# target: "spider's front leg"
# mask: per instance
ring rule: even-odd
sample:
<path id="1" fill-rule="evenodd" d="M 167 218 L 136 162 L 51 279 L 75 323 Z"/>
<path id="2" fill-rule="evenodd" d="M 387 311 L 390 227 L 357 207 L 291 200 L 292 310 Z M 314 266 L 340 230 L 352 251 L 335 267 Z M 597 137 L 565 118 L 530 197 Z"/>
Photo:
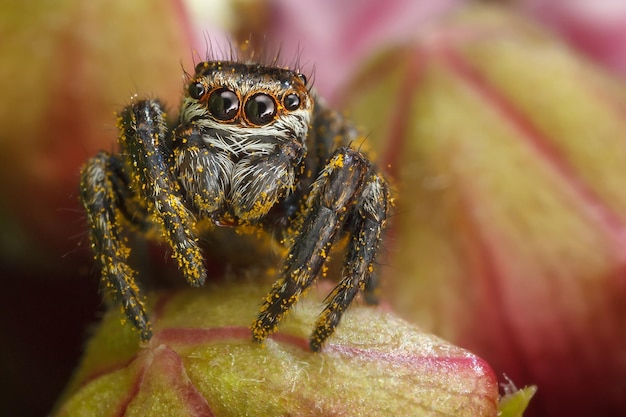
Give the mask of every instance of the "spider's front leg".
<path id="1" fill-rule="evenodd" d="M 206 279 L 206 273 L 201 252 L 193 231 L 195 220 L 184 204 L 180 186 L 173 176 L 173 167 L 165 141 L 167 132 L 164 113 L 159 102 L 154 100 L 139 100 L 124 109 L 118 121 L 121 132 L 120 141 L 122 152 L 128 159 L 132 187 L 147 204 L 148 211 L 161 233 L 162 237 L 173 251 L 172 256 L 176 261 L 186 280 L 193 286 L 201 286 Z"/>
<path id="2" fill-rule="evenodd" d="M 163 238 L 170 246 L 181 270 L 191 285 L 200 286 L 207 277 L 202 257 L 193 232 L 194 219 L 184 205 L 180 195 L 179 186 L 172 175 L 165 142 L 167 132 L 164 117 L 160 104 L 153 100 L 138 100 L 124 109 L 118 119 L 121 152 L 117 157 L 102 153 L 88 161 L 81 174 L 81 199 L 86 210 L 90 227 L 90 236 L 95 255 L 102 269 L 102 280 L 121 304 L 127 316 L 140 331 L 143 340 L 149 340 L 151 336 L 150 324 L 134 279 L 135 273 L 128 264 L 129 248 L 126 244 L 122 230 L 124 219 L 131 224 L 154 222 Z"/>
<path id="3" fill-rule="evenodd" d="M 308 211 L 300 229 L 291 246 L 282 277 L 274 285 L 261 308 L 261 313 L 252 327 L 254 339 L 260 342 L 276 329 L 277 325 L 300 296 L 315 280 L 328 256 L 332 243 L 348 220 L 352 222 L 350 229 L 352 234 L 340 283 L 329 296 L 330 301 L 318 320 L 310 341 L 311 350 L 317 351 L 333 332 L 343 313 L 359 290 L 364 290 L 372 278 L 374 259 L 380 243 L 382 231 L 387 214 L 388 189 L 381 175 L 375 171 L 367 159 L 359 152 L 347 147 L 342 147 L 335 152 L 313 186 L 308 202 Z"/>

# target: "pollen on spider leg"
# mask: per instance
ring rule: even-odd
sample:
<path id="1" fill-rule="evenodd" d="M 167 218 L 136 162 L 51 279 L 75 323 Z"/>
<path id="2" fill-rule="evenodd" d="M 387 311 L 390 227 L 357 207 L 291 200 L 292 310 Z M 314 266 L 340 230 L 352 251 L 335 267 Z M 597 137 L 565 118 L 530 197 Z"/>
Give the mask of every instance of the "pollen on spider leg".
<path id="1" fill-rule="evenodd" d="M 289 307 L 295 304 L 303 293 L 303 291 L 299 289 L 289 296 L 285 296 L 288 289 L 287 281 L 284 277 L 275 282 L 270 293 L 267 294 L 260 309 L 260 317 L 254 323 L 252 327 L 253 336 L 255 340 L 260 341 L 264 340 L 268 335 L 276 331 L 278 324 L 289 312 Z M 299 272 L 295 271 L 294 275 Z"/>
<path id="2" fill-rule="evenodd" d="M 333 168 L 342 168 L 344 165 L 344 155 L 340 153 L 331 161 L 330 166 Z"/>
<path id="3" fill-rule="evenodd" d="M 325 263 L 322 267 L 321 276 L 325 278 L 328 274 L 329 268 Z"/>

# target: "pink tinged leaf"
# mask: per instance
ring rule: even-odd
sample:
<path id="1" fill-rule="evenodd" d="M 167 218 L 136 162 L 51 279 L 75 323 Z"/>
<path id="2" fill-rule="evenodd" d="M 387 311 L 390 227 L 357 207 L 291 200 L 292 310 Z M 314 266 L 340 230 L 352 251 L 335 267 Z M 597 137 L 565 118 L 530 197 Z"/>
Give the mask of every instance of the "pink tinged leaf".
<path id="1" fill-rule="evenodd" d="M 417 28 L 427 25 L 431 21 L 463 3 L 458 0 L 433 1 L 423 0 L 396 0 L 386 1 L 376 0 L 339 2 L 328 0 L 305 3 L 278 0 L 271 3 L 270 19 L 266 26 L 269 42 L 281 46 L 281 53 L 287 62 L 296 57 L 305 70 L 314 71 L 315 88 L 328 100 L 336 98 L 338 87 L 342 86 L 362 61 L 373 51 L 385 45 L 414 37 Z"/>
<path id="2" fill-rule="evenodd" d="M 625 86 L 608 78 L 544 34 L 516 18 L 500 13 L 474 13 L 436 28 L 411 47 L 393 49 L 377 59 L 356 80 L 350 92 L 355 116 L 372 129 L 371 141 L 379 143 L 384 165 L 396 178 L 399 190 L 398 214 L 394 218 L 393 255 L 389 261 L 394 267 L 392 303 L 404 316 L 488 358 L 498 372 L 505 372 L 517 383 L 539 385 L 536 407 L 549 415 L 579 415 L 626 411 L 623 395 L 626 367 L 623 359 L 626 309 L 620 301 L 626 294 L 625 270 L 626 195 L 623 191 L 626 174 L 626 147 L 623 142 Z"/>
<path id="3" fill-rule="evenodd" d="M 527 1 L 522 0 L 518 2 L 523 9 L 550 28 L 559 33 L 576 48 L 622 76 L 626 76 L 626 3 L 620 0 L 606 1 L 591 1 L 579 0 L 575 1 L 563 0 L 539 0 Z"/>

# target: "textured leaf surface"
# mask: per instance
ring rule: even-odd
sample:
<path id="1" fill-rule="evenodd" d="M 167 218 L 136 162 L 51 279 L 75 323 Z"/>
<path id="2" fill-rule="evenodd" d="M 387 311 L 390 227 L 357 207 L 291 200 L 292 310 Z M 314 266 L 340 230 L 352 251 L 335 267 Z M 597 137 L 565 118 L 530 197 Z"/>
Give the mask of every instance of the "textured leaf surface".
<path id="1" fill-rule="evenodd" d="M 312 297 L 301 302 L 279 331 L 262 346 L 252 342 L 248 326 L 252 321 L 264 292 L 263 286 L 243 284 L 225 284 L 203 290 L 194 289 L 152 296 L 149 301 L 155 314 L 155 335 L 149 344 L 139 347 L 137 333 L 127 325 L 120 326 L 121 317 L 117 311 L 109 311 L 89 344 L 84 358 L 55 416 L 93 415 L 112 416 L 238 416 L 242 415 L 341 416 L 430 416 L 495 416 L 498 396 L 495 375 L 483 360 L 434 336 L 423 333 L 415 327 L 380 309 L 358 306 L 349 310 L 336 334 L 319 354 L 308 349 L 308 336 L 322 300 Z"/>
<path id="2" fill-rule="evenodd" d="M 348 94 L 353 104 L 353 117 L 372 128 L 371 141 L 380 146 L 383 165 L 395 176 L 398 192 L 398 214 L 392 219 L 395 232 L 389 263 L 394 267 L 388 297 L 397 314 L 486 358 L 499 375 L 506 374 L 517 384 L 537 384 L 537 415 L 620 415 L 625 413 L 626 365 L 624 354 L 626 347 L 626 280 L 626 206 L 625 85 L 573 53 L 559 41 L 515 15 L 496 9 L 479 9 L 426 30 L 418 40 L 382 53 L 357 79 Z"/>

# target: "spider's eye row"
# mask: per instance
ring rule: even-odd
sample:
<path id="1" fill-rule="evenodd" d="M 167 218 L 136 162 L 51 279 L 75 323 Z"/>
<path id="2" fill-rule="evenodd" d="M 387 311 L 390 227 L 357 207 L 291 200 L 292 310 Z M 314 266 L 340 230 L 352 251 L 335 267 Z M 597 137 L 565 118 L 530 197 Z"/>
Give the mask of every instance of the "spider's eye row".
<path id="1" fill-rule="evenodd" d="M 300 97 L 295 93 L 289 93 L 283 97 L 283 104 L 286 109 L 290 111 L 292 111 L 298 109 L 300 105 Z"/>
<path id="2" fill-rule="evenodd" d="M 278 109 L 276 100 L 272 95 L 262 92 L 258 92 L 246 98 L 243 107 L 243 116 L 250 124 L 258 126 L 266 125 L 273 121 L 277 115 Z M 221 87 L 210 92 L 207 105 L 209 113 L 216 119 L 222 121 L 231 121 L 238 117 L 241 105 L 239 97 L 235 92 L 225 87 Z M 301 101 L 299 95 L 295 93 L 288 93 L 282 98 L 284 108 L 290 111 L 296 110 L 300 107 Z M 198 99 L 206 94 L 204 86 L 198 82 L 190 86 L 189 91 L 192 97 Z"/>
<path id="3" fill-rule="evenodd" d="M 236 93 L 226 88 L 220 88 L 211 92 L 208 102 L 208 110 L 212 116 L 219 120 L 226 121 L 232 120 L 237 116 L 239 109 L 239 99 Z"/>
<path id="4" fill-rule="evenodd" d="M 204 86 L 201 82 L 195 82 L 190 85 L 188 90 L 191 97 L 198 100 L 202 98 L 205 94 L 206 90 Z"/>
<path id="5" fill-rule="evenodd" d="M 251 123 L 258 126 L 270 123 L 276 115 L 277 111 L 277 107 L 275 101 L 270 95 L 263 93 L 256 93 L 248 98 L 245 104 L 245 115 L 247 120 Z"/>

